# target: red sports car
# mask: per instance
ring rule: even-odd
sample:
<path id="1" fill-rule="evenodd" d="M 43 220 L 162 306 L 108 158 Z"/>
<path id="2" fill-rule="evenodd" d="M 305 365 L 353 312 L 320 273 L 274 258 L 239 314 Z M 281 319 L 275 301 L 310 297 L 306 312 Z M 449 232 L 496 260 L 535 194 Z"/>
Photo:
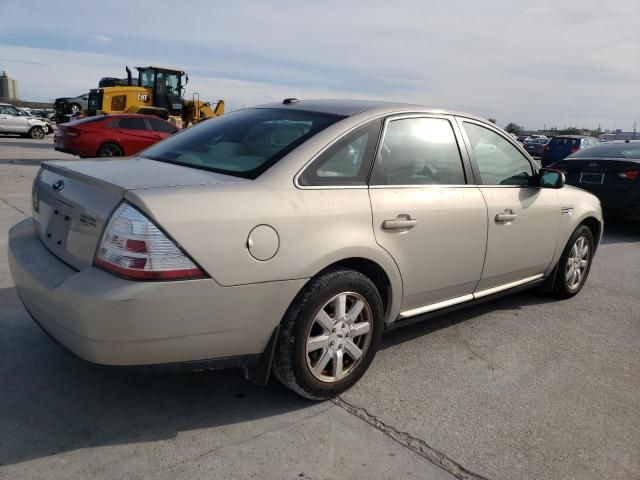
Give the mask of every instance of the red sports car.
<path id="1" fill-rule="evenodd" d="M 157 117 L 149 115 L 127 114 L 86 117 L 66 124 L 58 125 L 54 140 L 54 148 L 58 151 L 69 153 L 83 157 L 100 157 L 131 156 L 176 132 L 177 128 L 172 124 Z"/>

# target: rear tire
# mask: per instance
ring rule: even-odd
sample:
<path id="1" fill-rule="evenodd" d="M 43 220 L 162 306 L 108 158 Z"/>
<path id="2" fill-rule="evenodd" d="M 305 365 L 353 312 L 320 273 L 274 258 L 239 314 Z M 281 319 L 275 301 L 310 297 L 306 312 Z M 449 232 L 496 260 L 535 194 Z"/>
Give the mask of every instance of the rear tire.
<path id="1" fill-rule="evenodd" d="M 45 133 L 43 128 L 39 126 L 35 126 L 30 129 L 29 134 L 28 134 L 30 138 L 39 140 L 44 138 L 45 137 Z"/>
<path id="2" fill-rule="evenodd" d="M 355 384 L 367 370 L 377 351 L 384 324 L 384 310 L 380 294 L 371 280 L 361 273 L 350 269 L 331 269 L 311 280 L 292 302 L 282 322 L 274 359 L 274 375 L 286 386 L 303 397 L 315 400 L 325 400 L 340 394 Z"/>
<path id="3" fill-rule="evenodd" d="M 580 225 L 573 233 L 567 243 L 558 263 L 555 281 L 551 294 L 555 297 L 561 299 L 567 299 L 577 294 L 583 287 L 589 273 L 594 252 L 594 247 L 595 243 L 590 229 L 584 225 Z"/>
<path id="4" fill-rule="evenodd" d="M 123 152 L 121 148 L 117 145 L 113 143 L 104 143 L 99 149 L 97 153 L 97 157 L 118 157 L 123 156 Z"/>

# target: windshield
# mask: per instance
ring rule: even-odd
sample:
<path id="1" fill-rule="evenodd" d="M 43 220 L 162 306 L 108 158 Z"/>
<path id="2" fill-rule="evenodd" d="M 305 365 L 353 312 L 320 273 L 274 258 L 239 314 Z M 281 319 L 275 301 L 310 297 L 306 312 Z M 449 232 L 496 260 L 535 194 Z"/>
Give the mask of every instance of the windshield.
<path id="1" fill-rule="evenodd" d="M 141 157 L 247 178 L 254 179 L 292 150 L 317 133 L 344 117 L 321 113 L 282 109 L 248 109 L 237 111 L 223 116 L 207 120 L 145 150 Z"/>
<path id="2" fill-rule="evenodd" d="M 139 69 L 139 87 L 146 87 L 153 88 L 154 84 L 154 71 L 150 69 Z"/>
<path id="3" fill-rule="evenodd" d="M 625 158 L 640 159 L 640 143 L 624 143 L 622 144 L 614 144 L 598 145 L 581 150 L 567 158 Z"/>

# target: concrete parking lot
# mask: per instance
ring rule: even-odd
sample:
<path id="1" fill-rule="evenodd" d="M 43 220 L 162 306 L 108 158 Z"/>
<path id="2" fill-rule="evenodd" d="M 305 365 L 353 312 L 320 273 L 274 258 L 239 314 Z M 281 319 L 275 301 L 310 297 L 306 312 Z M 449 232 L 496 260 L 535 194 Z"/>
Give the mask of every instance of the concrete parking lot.
<path id="1" fill-rule="evenodd" d="M 335 478 L 620 479 L 640 478 L 640 252 L 640 223 L 608 224 L 586 286 L 578 296 L 560 303 L 533 292 L 520 293 L 388 334 L 370 370 L 357 386 L 333 402 L 316 403 L 305 401 L 273 381 L 263 389 L 244 380 L 239 371 L 147 376 L 126 375 L 92 368 L 65 354 L 33 323 L 17 298 L 6 261 L 8 227 L 30 214 L 30 184 L 42 159 L 74 158 L 53 151 L 51 136 L 42 141 L 0 137 L 0 479 L 51 479 L 90 478 L 111 479 L 216 478 L 331 479 Z"/>

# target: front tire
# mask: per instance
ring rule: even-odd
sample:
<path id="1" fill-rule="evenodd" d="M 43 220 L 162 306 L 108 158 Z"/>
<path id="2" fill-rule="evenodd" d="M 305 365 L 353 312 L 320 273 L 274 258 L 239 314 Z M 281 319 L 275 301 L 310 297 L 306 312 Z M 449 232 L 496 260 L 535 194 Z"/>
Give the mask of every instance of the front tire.
<path id="1" fill-rule="evenodd" d="M 104 143 L 100 148 L 97 153 L 97 157 L 116 157 L 123 156 L 123 152 L 121 148 L 117 145 L 113 143 Z"/>
<path id="2" fill-rule="evenodd" d="M 590 229 L 583 224 L 575 230 L 567 243 L 559 261 L 554 286 L 551 293 L 555 297 L 561 299 L 569 298 L 577 294 L 583 287 L 590 270 L 594 252 L 595 243 Z"/>
<path id="3" fill-rule="evenodd" d="M 376 287 L 370 279 L 359 272 L 349 269 L 331 269 L 311 280 L 292 302 L 283 320 L 275 353 L 274 370 L 275 376 L 286 386 L 302 396 L 314 400 L 324 400 L 340 394 L 355 384 L 367 370 L 377 351 L 384 324 L 382 300 Z"/>
<path id="4" fill-rule="evenodd" d="M 44 138 L 45 137 L 45 133 L 43 128 L 39 126 L 34 126 L 36 127 L 32 127 L 28 134 L 31 139 L 37 139 L 39 140 Z"/>

